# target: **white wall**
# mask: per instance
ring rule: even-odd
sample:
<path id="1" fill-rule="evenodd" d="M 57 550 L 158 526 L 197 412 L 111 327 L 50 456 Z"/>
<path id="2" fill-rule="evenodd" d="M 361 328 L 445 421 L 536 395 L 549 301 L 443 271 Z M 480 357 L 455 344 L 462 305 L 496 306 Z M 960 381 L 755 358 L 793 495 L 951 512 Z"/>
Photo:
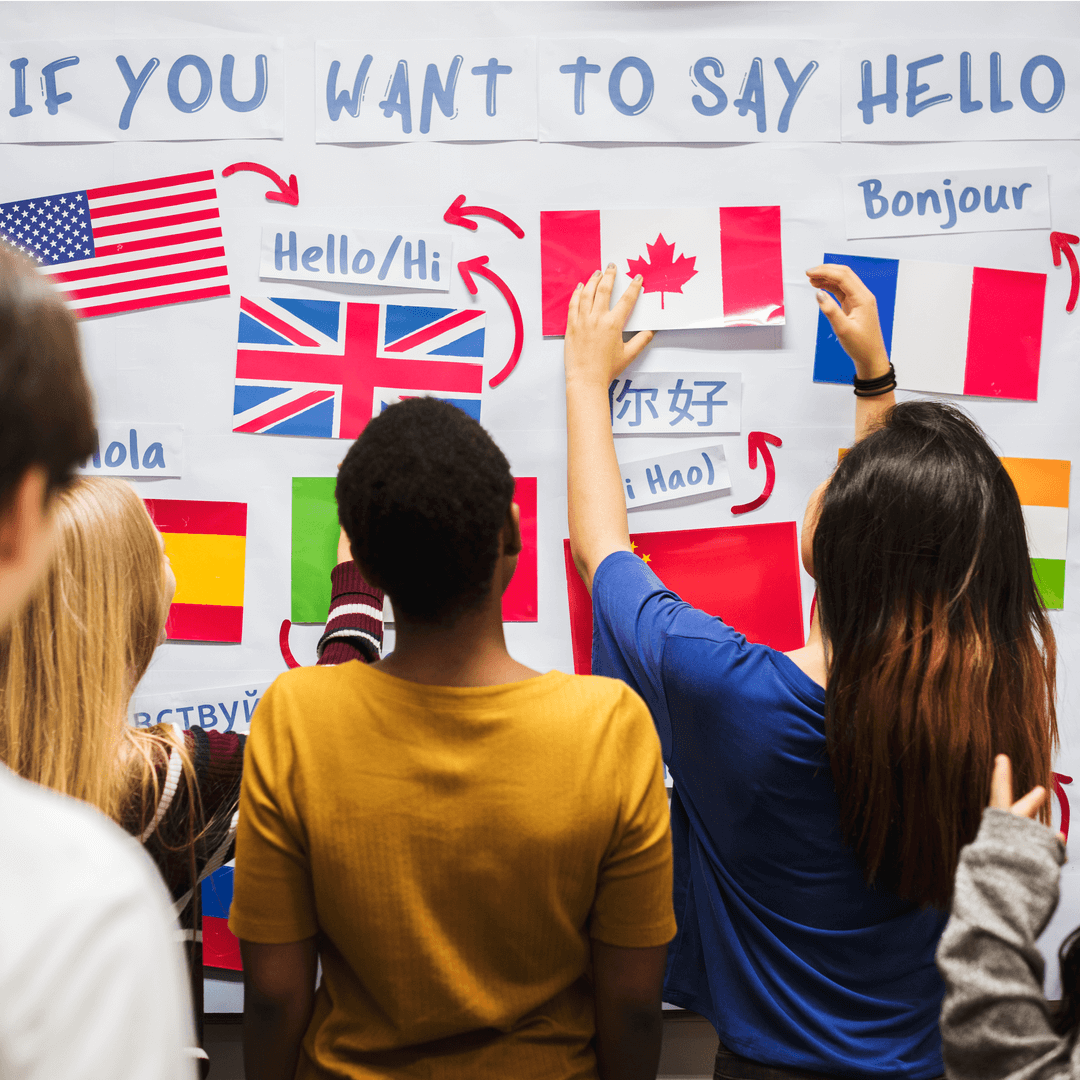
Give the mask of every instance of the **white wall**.
<path id="1" fill-rule="evenodd" d="M 146 692 L 253 682 L 282 670 L 276 630 L 289 611 L 290 477 L 332 473 L 345 448 L 334 441 L 230 434 L 238 294 L 305 295 L 303 286 L 270 286 L 257 280 L 260 224 L 290 219 L 318 224 L 336 207 L 358 226 L 397 222 L 435 229 L 455 195 L 505 210 L 527 229 L 523 242 L 487 221 L 475 235 L 455 229 L 456 259 L 484 254 L 516 293 L 524 313 L 527 343 L 517 370 L 498 390 L 484 393 L 483 417 L 519 474 L 540 477 L 540 621 L 508 626 L 509 646 L 520 660 L 540 668 L 572 669 L 561 541 L 566 533 L 561 340 L 540 338 L 538 212 L 547 208 L 781 204 L 788 323 L 783 328 L 663 333 L 641 363 L 645 368 L 740 370 L 744 379 L 743 435 L 724 439 L 733 479 L 733 497 L 675 509 L 644 510 L 633 517 L 637 531 L 730 524 L 729 506 L 758 494 L 763 476 L 747 468 L 745 432 L 761 428 L 781 435 L 775 495 L 744 522 L 800 520 L 806 495 L 828 472 L 852 432 L 851 390 L 811 382 L 817 307 L 801 272 L 832 250 L 1049 272 L 1039 404 L 973 398 L 964 404 L 1006 455 L 1072 458 L 1076 440 L 1078 317 L 1064 314 L 1068 272 L 1052 270 L 1046 231 L 845 241 L 839 175 L 869 167 L 891 172 L 1039 163 L 1048 166 L 1054 229 L 1077 230 L 1080 156 L 1075 141 L 916 144 L 566 145 L 540 143 L 315 145 L 313 41 L 318 37 L 599 34 L 793 36 L 834 41 L 858 37 L 1071 36 L 1080 11 L 1076 3 L 496 3 L 8 3 L 0 7 L 7 39 L 281 34 L 286 39 L 286 136 L 283 141 L 0 145 L 0 200 L 188 170 L 253 159 L 298 178 L 302 203 L 294 211 L 263 201 L 263 181 L 247 175 L 218 181 L 233 297 L 90 321 L 82 332 L 101 419 L 182 422 L 186 429 L 186 475 L 140 488 L 155 496 L 245 500 L 249 507 L 244 641 L 239 645 L 169 644 L 160 649 L 141 689 Z M 1061 650 L 1061 771 L 1080 776 L 1077 730 L 1080 590 L 1073 539 L 1064 611 L 1051 616 Z M 488 312 L 487 377 L 501 367 L 513 335 L 501 298 L 481 284 Z M 1080 870 L 1070 863 L 1065 872 L 1065 900 L 1046 938 L 1049 945 L 1080 920 Z M 312 661 L 315 629 L 298 628 L 292 641 L 302 663 Z M 464 305 L 468 296 L 457 277 L 448 299 Z"/>

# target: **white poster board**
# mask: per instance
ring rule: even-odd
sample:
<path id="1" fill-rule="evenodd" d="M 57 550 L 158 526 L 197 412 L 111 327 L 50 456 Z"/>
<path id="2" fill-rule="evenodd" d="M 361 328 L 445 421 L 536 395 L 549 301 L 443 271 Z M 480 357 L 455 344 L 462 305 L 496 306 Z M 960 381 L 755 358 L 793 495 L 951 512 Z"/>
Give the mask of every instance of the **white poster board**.
<path id="1" fill-rule="evenodd" d="M 248 507 L 243 632 L 241 644 L 166 643 L 139 687 L 139 699 L 215 687 L 262 686 L 283 669 L 278 630 L 289 612 L 291 477 L 333 475 L 348 441 L 232 432 L 240 296 L 282 296 L 315 303 L 370 302 L 484 310 L 486 314 L 481 417 L 520 476 L 538 477 L 538 620 L 505 627 L 511 653 L 534 668 L 573 670 L 562 544 L 567 533 L 562 339 L 541 336 L 540 210 L 780 206 L 786 324 L 664 331 L 621 378 L 699 372 L 739 374 L 742 407 L 737 431 L 703 434 L 700 446 L 722 445 L 731 493 L 635 510 L 635 530 L 693 529 L 720 523 L 801 521 L 806 499 L 853 437 L 851 388 L 812 382 L 818 307 L 802 272 L 831 251 L 963 266 L 1006 267 L 1048 275 L 1037 403 L 968 398 L 962 403 L 1005 456 L 1073 458 L 1080 385 L 1080 314 L 1066 314 L 1070 269 L 1053 267 L 1048 231 L 1080 232 L 1080 53 L 1075 46 L 1078 4 L 946 3 L 927 5 L 434 4 L 110 4 L 21 4 L 5 6 L 2 202 L 213 168 L 232 290 L 228 296 L 85 319 L 81 331 L 101 428 L 131 423 L 183 426 L 183 474 L 154 483 L 153 497 L 244 502 Z M 1033 163 L 1047 171 L 1050 215 L 1026 229 L 847 238 L 842 180 L 1028 169 Z M 453 262 L 431 294 L 337 279 L 267 283 L 259 278 L 264 225 L 281 223 L 300 233 L 336 222 L 343 207 L 356 227 L 451 236 Z M 1050 613 L 1060 649 L 1060 772 L 1080 777 L 1080 621 L 1080 541 L 1069 538 L 1064 611 Z M 648 63 L 655 85 L 650 105 L 632 116 L 612 107 L 612 70 L 628 55 Z M 213 78 L 204 107 L 186 113 L 169 99 L 169 73 L 185 55 L 200 56 Z M 765 504 L 737 518 L 729 510 L 762 494 L 765 469 L 748 467 L 749 433 L 775 434 L 775 483 Z M 1080 920 L 1080 860 L 1064 868 L 1063 902 L 1043 941 L 1048 953 Z M 221 170 L 238 162 L 255 162 L 298 181 L 299 206 L 267 202 L 268 179 Z M 689 438 L 625 435 L 618 450 L 626 462 L 695 448 Z M 255 97 L 256 57 L 266 55 L 266 99 L 247 113 L 221 100 L 224 56 L 234 55 L 232 93 L 238 103 Z M 888 92 L 888 56 L 896 55 L 896 112 L 882 102 L 864 124 L 861 63 L 872 64 L 871 96 Z M 468 204 L 501 213 L 525 230 L 521 240 L 495 216 L 474 215 L 475 230 L 449 225 L 442 215 L 463 194 Z M 55 90 L 73 95 L 50 115 L 41 86 L 43 66 L 76 54 L 80 64 L 55 69 Z M 157 57 L 123 130 L 118 124 L 129 95 L 116 56 L 125 55 L 135 78 Z M 176 71 L 185 108 L 202 97 L 201 68 L 190 63 Z M 558 70 L 583 56 L 602 71 L 584 73 L 585 113 L 574 112 L 575 74 Z M 319 627 L 294 627 L 290 646 L 301 662 L 312 663 Z M 780 131 L 787 92 L 776 59 L 796 78 L 817 61 Z M 628 107 L 641 100 L 641 70 L 629 64 L 620 74 L 617 93 Z M 403 132 L 401 111 L 403 83 L 393 90 L 400 60 L 407 65 L 412 131 Z M 349 98 L 333 121 L 326 106 L 329 67 L 337 61 L 336 99 Z M 709 56 L 700 73 L 725 91 L 726 107 L 712 116 L 697 111 L 720 101 L 693 68 Z M 495 77 L 495 116 L 487 113 L 490 59 L 515 70 Z M 910 64 L 915 64 L 913 109 L 944 93 L 952 98 L 906 115 Z M 433 63 L 440 86 L 429 85 L 429 129 L 421 133 L 427 69 Z M 16 61 L 25 57 L 25 113 L 19 115 Z M 456 267 L 486 258 L 473 280 L 473 296 Z M 1057 105 L 1053 67 L 1030 60 L 1054 57 L 1066 86 Z M 737 106 L 752 79 L 759 58 L 762 93 Z M 349 112 L 360 66 L 372 55 L 354 115 Z M 461 55 L 455 94 L 445 92 L 451 63 Z M 810 611 L 814 583 L 803 575 L 803 610 Z M 963 54 L 971 54 L 967 100 L 962 89 Z M 497 386 L 489 385 L 521 348 L 515 366 Z M 758 131 L 757 103 L 763 95 L 765 131 Z"/>

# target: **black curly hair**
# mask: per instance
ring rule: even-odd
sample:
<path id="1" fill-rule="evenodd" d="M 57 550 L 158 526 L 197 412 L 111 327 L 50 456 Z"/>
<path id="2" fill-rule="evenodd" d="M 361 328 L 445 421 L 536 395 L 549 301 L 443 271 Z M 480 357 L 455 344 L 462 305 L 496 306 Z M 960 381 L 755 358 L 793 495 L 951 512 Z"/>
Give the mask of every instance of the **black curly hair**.
<path id="1" fill-rule="evenodd" d="M 500 550 L 500 536 L 514 495 L 514 482 L 507 459 L 481 425 L 456 406 L 432 398 L 418 397 L 394 404 L 370 422 L 348 452 L 338 474 L 336 489 L 339 519 L 351 543 L 354 558 L 372 581 L 390 596 L 396 613 L 418 621 L 448 623 L 481 601 L 490 586 Z"/>

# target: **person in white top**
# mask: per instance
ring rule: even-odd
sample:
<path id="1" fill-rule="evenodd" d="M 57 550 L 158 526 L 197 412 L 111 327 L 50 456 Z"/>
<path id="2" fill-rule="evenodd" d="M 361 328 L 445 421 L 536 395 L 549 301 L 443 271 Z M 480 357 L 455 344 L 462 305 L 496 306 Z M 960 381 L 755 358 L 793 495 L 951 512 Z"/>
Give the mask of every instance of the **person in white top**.
<path id="1" fill-rule="evenodd" d="M 90 806 L 21 780 L 0 764 L 0 1062 L 2 1080 L 193 1080 L 195 1073 L 190 1000 L 176 928 L 163 882 L 138 842 Z M 82 368 L 74 318 L 28 262 L 0 244 L 0 626 L 17 613 L 45 569 L 53 545 L 52 498 L 96 446 L 90 396 Z M 0 744 L 0 761 L 12 749 Z"/>

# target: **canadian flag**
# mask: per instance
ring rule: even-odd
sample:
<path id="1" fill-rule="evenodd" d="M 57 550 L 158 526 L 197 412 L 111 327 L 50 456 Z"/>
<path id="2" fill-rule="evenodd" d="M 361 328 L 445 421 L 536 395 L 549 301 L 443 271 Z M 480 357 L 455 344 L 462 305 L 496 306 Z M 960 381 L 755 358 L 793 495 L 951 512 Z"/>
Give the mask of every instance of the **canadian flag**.
<path id="1" fill-rule="evenodd" d="M 613 262 L 618 270 L 612 302 L 620 296 L 638 273 L 644 277 L 643 291 L 626 329 L 674 329 L 774 325 L 784 323 L 784 309 L 779 206 L 646 210 L 627 209 L 541 212 L 543 334 L 560 336 L 565 330 L 568 304 L 576 283 L 586 281 L 594 271 Z"/>

